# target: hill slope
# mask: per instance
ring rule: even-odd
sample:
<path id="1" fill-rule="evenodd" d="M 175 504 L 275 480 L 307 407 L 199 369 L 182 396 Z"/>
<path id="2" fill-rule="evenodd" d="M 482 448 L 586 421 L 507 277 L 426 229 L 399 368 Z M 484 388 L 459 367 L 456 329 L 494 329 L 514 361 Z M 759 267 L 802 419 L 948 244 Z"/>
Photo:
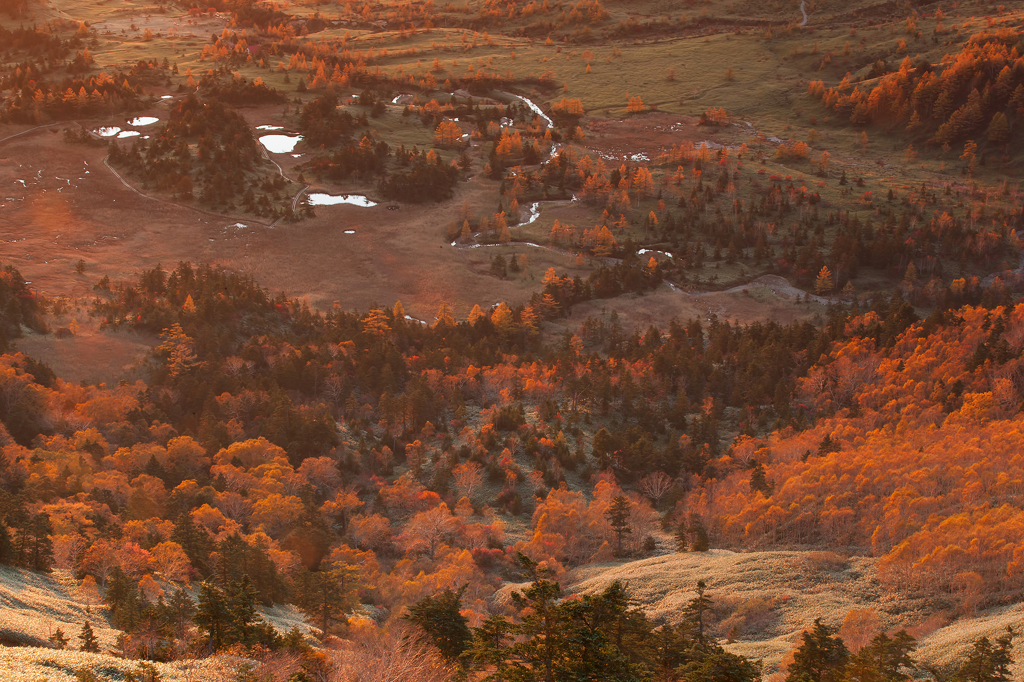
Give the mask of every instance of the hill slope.
<path id="1" fill-rule="evenodd" d="M 571 576 L 569 592 L 598 593 L 614 580 L 628 582 L 630 592 L 651 615 L 675 623 L 682 619 L 682 608 L 694 597 L 697 580 L 704 580 L 715 604 L 712 630 L 724 640 L 731 631 L 735 641 L 726 646 L 732 652 L 764 661 L 766 675 L 777 672 L 784 657 L 793 647 L 801 632 L 817 618 L 838 630 L 851 609 L 875 609 L 881 628 L 891 630 L 906 629 L 920 639 L 915 661 L 943 668 L 963 661 L 974 640 L 981 636 L 999 636 L 1008 625 L 1017 629 L 1024 624 L 1024 605 L 994 608 L 941 627 L 946 621 L 935 618 L 926 600 L 906 600 L 880 589 L 875 559 L 866 557 L 845 558 L 829 552 L 778 551 L 738 553 L 725 550 L 712 550 L 706 553 L 669 554 L 631 562 L 597 564 L 576 569 Z"/>

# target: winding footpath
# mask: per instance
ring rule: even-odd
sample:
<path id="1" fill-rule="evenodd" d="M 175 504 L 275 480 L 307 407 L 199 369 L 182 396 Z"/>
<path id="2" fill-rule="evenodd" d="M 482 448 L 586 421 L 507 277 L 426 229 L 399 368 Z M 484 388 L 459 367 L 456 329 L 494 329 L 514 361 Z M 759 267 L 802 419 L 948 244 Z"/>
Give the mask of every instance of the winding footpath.
<path id="1" fill-rule="evenodd" d="M 803 26 L 808 23 L 808 16 L 805 9 L 806 0 L 801 0 L 800 9 L 803 15 L 802 21 L 800 25 Z"/>

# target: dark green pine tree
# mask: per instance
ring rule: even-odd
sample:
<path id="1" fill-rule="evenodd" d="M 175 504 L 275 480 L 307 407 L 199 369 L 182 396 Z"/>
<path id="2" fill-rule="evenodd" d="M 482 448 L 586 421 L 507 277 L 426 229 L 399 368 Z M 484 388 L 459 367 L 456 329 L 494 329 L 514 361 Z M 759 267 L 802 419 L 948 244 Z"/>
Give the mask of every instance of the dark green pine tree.
<path id="1" fill-rule="evenodd" d="M 247 575 L 243 575 L 240 579 L 231 584 L 226 594 L 226 606 L 228 614 L 228 625 L 226 639 L 231 643 L 239 642 L 245 645 L 252 644 L 255 633 L 255 627 L 261 620 L 257 613 L 256 606 L 258 598 L 258 592 Z"/>
<path id="2" fill-rule="evenodd" d="M 193 567 L 204 576 L 209 576 L 209 563 L 210 555 L 213 550 L 213 543 L 208 533 L 195 525 L 190 514 L 182 512 L 178 517 L 170 539 L 179 544 L 189 559 Z"/>
<path id="3" fill-rule="evenodd" d="M 611 504 L 605 512 L 605 516 L 616 535 L 617 545 L 616 556 L 622 557 L 622 544 L 624 535 L 633 532 L 629 525 L 629 517 L 631 505 L 628 499 L 623 495 L 618 495 L 613 500 Z"/>
<path id="4" fill-rule="evenodd" d="M 704 634 L 706 621 L 705 617 L 709 612 L 713 604 L 712 600 L 706 594 L 706 583 L 702 580 L 698 580 L 696 587 L 697 595 L 684 607 L 683 612 L 685 622 L 689 624 L 692 629 L 696 634 L 696 641 L 699 647 L 704 647 L 707 642 Z"/>
<path id="5" fill-rule="evenodd" d="M 916 670 L 916 665 L 910 655 L 916 645 L 916 640 L 904 631 L 900 631 L 891 638 L 882 632 L 876 635 L 869 644 L 861 648 L 857 654 L 851 656 L 846 671 L 846 677 L 849 682 L 904 682 L 911 679 L 908 673 Z"/>
<path id="6" fill-rule="evenodd" d="M 53 531 L 49 516 L 45 513 L 39 513 L 32 517 L 29 528 L 29 533 L 31 538 L 30 551 L 25 563 L 31 568 L 38 571 L 49 571 L 53 563 L 53 551 L 50 537 Z"/>
<path id="7" fill-rule="evenodd" d="M 833 635 L 833 630 L 824 624 L 819 619 L 815 619 L 813 628 L 808 632 L 803 632 L 801 644 L 794 654 L 794 662 L 790 664 L 785 682 L 841 682 L 844 678 L 850 654 L 842 639 Z"/>
<path id="8" fill-rule="evenodd" d="M 631 605 L 623 583 L 615 581 L 600 594 L 583 596 L 576 600 L 567 601 L 559 605 L 562 650 L 555 667 L 555 678 L 561 680 L 614 680 L 622 682 L 639 682 L 648 678 L 644 650 L 649 644 L 653 625 L 642 612 Z"/>
<path id="9" fill-rule="evenodd" d="M 510 648 L 515 637 L 513 624 L 505 617 L 494 614 L 486 619 L 479 628 L 473 628 L 473 638 L 463 656 L 463 660 L 469 667 L 493 670 L 492 674 L 484 679 L 488 681 L 493 680 L 502 681 L 508 679 L 508 671 L 510 667 Z"/>
<path id="10" fill-rule="evenodd" d="M 99 653 L 100 650 L 98 640 L 94 633 L 90 623 L 86 620 L 78 637 L 80 643 L 80 650 L 84 652 Z"/>
<path id="11" fill-rule="evenodd" d="M 726 651 L 716 644 L 705 655 L 697 657 L 689 663 L 677 669 L 682 679 L 694 682 L 758 682 L 762 679 L 760 665 L 741 656 Z"/>
<path id="12" fill-rule="evenodd" d="M 689 551 L 690 545 L 690 537 L 689 526 L 684 522 L 677 525 L 675 534 L 677 551 L 683 553 Z"/>
<path id="13" fill-rule="evenodd" d="M 1007 682 L 1012 679 L 1010 668 L 1013 660 L 1012 653 L 1013 647 L 1012 640 L 1014 632 L 1009 627 L 1006 634 L 1000 637 L 993 643 L 986 637 L 982 637 L 976 641 L 971 652 L 962 666 L 951 678 L 952 682 Z"/>
<path id="14" fill-rule="evenodd" d="M 751 471 L 750 484 L 750 488 L 751 492 L 761 492 L 766 498 L 772 494 L 774 486 L 768 482 L 764 465 L 759 461 Z"/>
<path id="15" fill-rule="evenodd" d="M 409 613 L 402 617 L 419 626 L 432 640 L 442 654 L 451 661 L 456 661 L 465 652 L 472 637 L 467 618 L 461 614 L 461 598 L 467 586 L 463 586 L 457 592 L 447 588 L 439 595 L 425 597 L 409 608 Z"/>
<path id="16" fill-rule="evenodd" d="M 192 624 L 196 609 L 195 603 L 184 589 L 178 588 L 166 603 L 162 611 L 162 618 L 164 622 L 174 633 L 176 638 L 180 639 L 184 638 L 189 628 Z"/>
<path id="17" fill-rule="evenodd" d="M 204 634 L 207 639 L 210 650 L 215 652 L 225 645 L 231 628 L 230 619 L 230 613 L 227 600 L 222 592 L 214 585 L 208 581 L 201 584 L 194 621 L 197 627 Z"/>
<path id="18" fill-rule="evenodd" d="M 107 590 L 104 596 L 104 600 L 110 609 L 111 623 L 117 628 L 127 631 L 132 629 L 138 624 L 147 605 L 144 597 L 137 587 L 137 583 L 126 576 L 118 566 L 113 572 L 108 582 Z"/>
<path id="19" fill-rule="evenodd" d="M 5 524 L 0 521 L 0 564 L 8 564 L 13 563 L 14 555 L 10 532 Z"/>
<path id="20" fill-rule="evenodd" d="M 645 648 L 650 652 L 651 663 L 655 672 L 655 679 L 664 680 L 670 680 L 675 679 L 674 671 L 691 660 L 690 652 L 692 644 L 688 636 L 689 629 L 686 623 L 681 623 L 674 627 L 670 624 L 664 623 L 655 629 Z"/>
<path id="21" fill-rule="evenodd" d="M 698 520 L 691 525 L 690 530 L 694 537 L 691 547 L 692 551 L 697 552 L 707 552 L 710 548 L 710 543 L 707 531 L 703 524 Z"/>
<path id="22" fill-rule="evenodd" d="M 328 570 L 324 567 L 317 571 L 304 571 L 296 582 L 295 596 L 297 606 L 319 625 L 321 631 L 320 638 L 325 639 L 330 634 L 333 623 L 341 621 L 354 605 L 354 595 L 359 586 L 357 569 L 348 565 Z"/>
<path id="23" fill-rule="evenodd" d="M 512 645 L 510 652 L 513 659 L 512 667 L 516 679 L 539 679 L 551 682 L 555 679 L 555 667 L 561 655 L 564 635 L 562 616 L 558 601 L 561 595 L 559 583 L 540 578 L 520 593 L 515 591 L 512 596 L 513 601 L 524 615 L 512 630 L 523 639 Z"/>

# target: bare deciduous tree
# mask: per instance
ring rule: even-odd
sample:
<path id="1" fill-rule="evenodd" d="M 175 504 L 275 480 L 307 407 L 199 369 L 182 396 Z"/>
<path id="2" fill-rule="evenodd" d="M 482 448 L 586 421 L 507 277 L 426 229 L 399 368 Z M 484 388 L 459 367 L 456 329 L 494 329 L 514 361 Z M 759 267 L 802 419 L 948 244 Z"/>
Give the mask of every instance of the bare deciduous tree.
<path id="1" fill-rule="evenodd" d="M 639 490 L 653 501 L 657 509 L 660 505 L 660 501 L 664 495 L 673 487 L 673 480 L 666 474 L 660 471 L 648 475 L 641 480 L 639 484 Z"/>
<path id="2" fill-rule="evenodd" d="M 376 629 L 358 638 L 347 648 L 334 654 L 335 662 L 329 682 L 447 682 L 458 678 L 458 672 L 455 666 L 445 661 L 435 647 L 427 643 L 421 635 L 406 627 L 392 627 L 380 630 Z"/>

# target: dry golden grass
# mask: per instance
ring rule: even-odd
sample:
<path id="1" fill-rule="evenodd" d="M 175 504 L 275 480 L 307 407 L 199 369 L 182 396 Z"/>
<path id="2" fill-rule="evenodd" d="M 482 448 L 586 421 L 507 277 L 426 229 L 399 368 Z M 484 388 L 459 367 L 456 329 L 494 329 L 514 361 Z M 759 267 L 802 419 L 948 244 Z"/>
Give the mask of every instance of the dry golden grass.
<path id="1" fill-rule="evenodd" d="M 0 641 L 38 646 L 0 647 L 0 675 L 11 682 L 37 682 L 44 679 L 56 682 L 74 681 L 74 671 L 84 667 L 92 670 L 102 680 L 121 680 L 124 672 L 137 668 L 137 662 L 112 656 L 119 631 L 109 626 L 106 608 L 83 590 L 70 572 L 58 570 L 45 574 L 5 566 L 0 568 Z M 235 679 L 234 671 L 244 659 L 223 656 L 200 660 L 183 660 L 156 666 L 166 682 L 226 681 Z M 79 647 L 77 636 L 86 621 L 90 622 L 103 654 L 90 654 L 72 650 L 61 651 L 45 648 L 47 638 L 60 628 L 68 639 L 70 650 Z M 259 609 L 259 614 L 283 633 L 294 627 L 307 634 L 308 630 L 301 612 L 289 604 Z M 174 590 L 174 586 L 165 583 L 165 590 Z M 196 585 L 190 587 L 194 599 Z"/>
<path id="2" fill-rule="evenodd" d="M 47 649 L 34 647 L 0 647 L 0 673 L 7 682 L 77 682 L 75 672 L 82 669 L 90 670 L 103 682 L 115 682 L 123 679 L 126 672 L 138 672 L 139 662 L 104 654 L 93 654 L 76 651 Z M 164 682 L 231 682 L 236 679 L 235 671 L 243 660 L 232 657 L 218 656 L 200 660 L 185 660 L 172 663 L 159 663 L 153 664 Z"/>
<path id="3" fill-rule="evenodd" d="M 586 566 L 574 570 L 567 581 L 570 592 L 598 592 L 615 579 L 628 583 L 630 592 L 651 616 L 677 623 L 682 617 L 682 608 L 694 597 L 697 580 L 705 580 L 709 596 L 716 602 L 714 632 L 724 639 L 735 624 L 737 641 L 725 645 L 730 651 L 764 661 L 766 675 L 775 672 L 780 661 L 799 639 L 799 634 L 817 618 L 838 630 L 850 609 L 871 608 L 877 611 L 881 627 L 889 631 L 906 628 L 919 639 L 916 661 L 947 668 L 960 662 L 978 636 L 998 637 L 1008 625 L 1017 630 L 1024 624 L 1024 604 L 1000 607 L 962 618 L 942 627 L 935 604 L 881 592 L 875 574 L 875 559 L 864 557 L 845 557 L 833 552 L 804 552 L 788 551 L 735 553 L 725 550 L 712 550 L 707 553 L 670 554 L 626 563 Z"/>
<path id="4" fill-rule="evenodd" d="M 91 623 L 102 649 L 112 649 L 118 632 L 109 626 L 105 608 L 99 603 L 90 603 L 88 596 L 80 590 L 72 575 L 64 571 L 56 571 L 48 575 L 4 566 L 0 568 L 0 629 L 6 638 L 27 643 L 44 643 L 59 626 L 76 648 L 78 643 L 76 638 L 86 620 Z"/>
<path id="5" fill-rule="evenodd" d="M 670 554 L 622 564 L 608 564 L 582 567 L 573 572 L 571 590 L 585 592 L 600 590 L 615 579 L 628 583 L 630 591 L 653 617 L 677 623 L 682 617 L 682 608 L 694 597 L 697 580 L 704 580 L 713 599 L 725 601 L 732 606 L 731 613 L 723 614 L 726 620 L 735 612 L 749 611 L 748 623 L 763 625 L 759 631 L 745 632 L 738 627 L 739 640 L 727 647 L 737 653 L 764 660 L 767 673 L 772 672 L 800 632 L 817 617 L 838 629 L 848 609 L 878 604 L 883 598 L 874 579 L 874 559 L 851 558 L 845 571 L 833 572 L 826 567 L 812 568 L 802 552 L 766 552 L 736 553 L 724 550 L 713 550 L 707 553 Z M 882 614 L 883 623 L 891 627 L 900 624 L 894 617 Z"/>

